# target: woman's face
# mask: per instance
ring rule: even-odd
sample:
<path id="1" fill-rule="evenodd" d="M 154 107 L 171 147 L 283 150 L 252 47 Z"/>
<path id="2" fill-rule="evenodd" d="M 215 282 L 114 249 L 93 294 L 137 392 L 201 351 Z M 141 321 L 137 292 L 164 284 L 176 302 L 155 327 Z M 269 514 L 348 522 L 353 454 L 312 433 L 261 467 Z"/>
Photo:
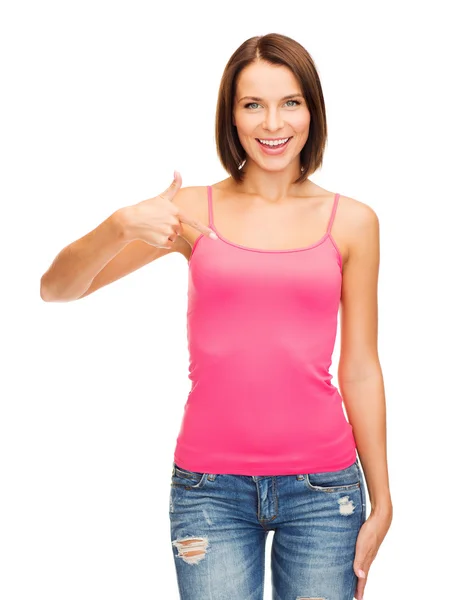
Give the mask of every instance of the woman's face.
<path id="1" fill-rule="evenodd" d="M 300 166 L 300 153 L 308 138 L 311 117 L 297 79 L 287 67 L 280 65 L 272 65 L 263 61 L 259 61 L 244 68 L 238 76 L 233 111 L 233 122 L 237 129 L 239 140 L 247 155 L 247 161 L 251 160 L 264 169 L 270 171 L 280 171 L 295 161 Z M 280 141 L 290 138 L 284 145 L 263 145 L 259 140 L 271 140 Z"/>

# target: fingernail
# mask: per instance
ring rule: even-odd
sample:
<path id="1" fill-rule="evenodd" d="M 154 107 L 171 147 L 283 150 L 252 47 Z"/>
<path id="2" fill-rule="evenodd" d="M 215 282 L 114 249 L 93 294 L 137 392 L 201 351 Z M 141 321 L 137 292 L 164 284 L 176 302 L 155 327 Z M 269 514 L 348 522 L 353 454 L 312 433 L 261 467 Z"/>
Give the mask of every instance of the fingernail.
<path id="1" fill-rule="evenodd" d="M 360 569 L 358 572 L 359 576 L 363 578 L 366 578 L 366 576 L 363 570 Z M 361 599 L 363 600 L 363 598 Z"/>
<path id="2" fill-rule="evenodd" d="M 218 240 L 218 236 L 215 234 L 217 233 L 211 232 L 210 231 L 209 236 L 210 238 Z"/>
<path id="3" fill-rule="evenodd" d="M 176 178 L 176 169 L 174 172 L 174 176 L 173 174 L 174 178 Z"/>

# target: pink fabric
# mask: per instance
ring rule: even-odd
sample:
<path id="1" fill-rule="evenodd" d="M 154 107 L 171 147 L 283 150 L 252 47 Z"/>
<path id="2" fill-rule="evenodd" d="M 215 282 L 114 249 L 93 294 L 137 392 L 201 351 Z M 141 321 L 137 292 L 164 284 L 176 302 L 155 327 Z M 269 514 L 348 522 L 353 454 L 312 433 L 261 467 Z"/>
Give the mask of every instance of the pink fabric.
<path id="1" fill-rule="evenodd" d="M 342 398 L 329 373 L 336 335 L 342 282 L 341 255 L 331 235 L 331 230 L 340 194 L 335 195 L 333 208 L 326 232 L 320 240 L 308 247 L 281 251 L 250 249 L 223 239 L 214 226 L 211 189 L 208 185 L 209 225 L 221 239 L 215 241 L 201 234 L 193 248 L 188 271 L 187 337 L 190 360 L 189 374 L 192 384 L 186 403 L 174 454 L 174 462 L 181 467 L 198 472 L 247 475 L 285 475 L 340 470 L 356 461 L 356 446 L 352 429 L 343 412 Z"/>

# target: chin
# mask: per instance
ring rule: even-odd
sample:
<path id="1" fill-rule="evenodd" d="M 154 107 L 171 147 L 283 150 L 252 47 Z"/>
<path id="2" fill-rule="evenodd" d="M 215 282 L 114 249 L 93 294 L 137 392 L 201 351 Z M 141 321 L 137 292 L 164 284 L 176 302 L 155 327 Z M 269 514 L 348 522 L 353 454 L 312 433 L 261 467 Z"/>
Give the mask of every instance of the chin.
<path id="1" fill-rule="evenodd" d="M 290 166 L 290 162 L 286 164 L 282 165 L 260 165 L 263 170 L 270 172 L 279 172 L 284 171 Z"/>

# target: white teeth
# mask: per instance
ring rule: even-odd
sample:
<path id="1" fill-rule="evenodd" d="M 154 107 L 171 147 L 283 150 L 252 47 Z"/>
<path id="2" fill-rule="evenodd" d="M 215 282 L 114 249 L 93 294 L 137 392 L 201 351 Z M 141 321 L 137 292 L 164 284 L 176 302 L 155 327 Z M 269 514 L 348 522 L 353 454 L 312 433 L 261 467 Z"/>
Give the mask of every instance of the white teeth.
<path id="1" fill-rule="evenodd" d="M 260 143 L 271 146 L 281 145 L 287 142 L 290 138 L 285 138 L 285 139 L 269 141 L 270 140 L 265 140 L 259 139 Z"/>

